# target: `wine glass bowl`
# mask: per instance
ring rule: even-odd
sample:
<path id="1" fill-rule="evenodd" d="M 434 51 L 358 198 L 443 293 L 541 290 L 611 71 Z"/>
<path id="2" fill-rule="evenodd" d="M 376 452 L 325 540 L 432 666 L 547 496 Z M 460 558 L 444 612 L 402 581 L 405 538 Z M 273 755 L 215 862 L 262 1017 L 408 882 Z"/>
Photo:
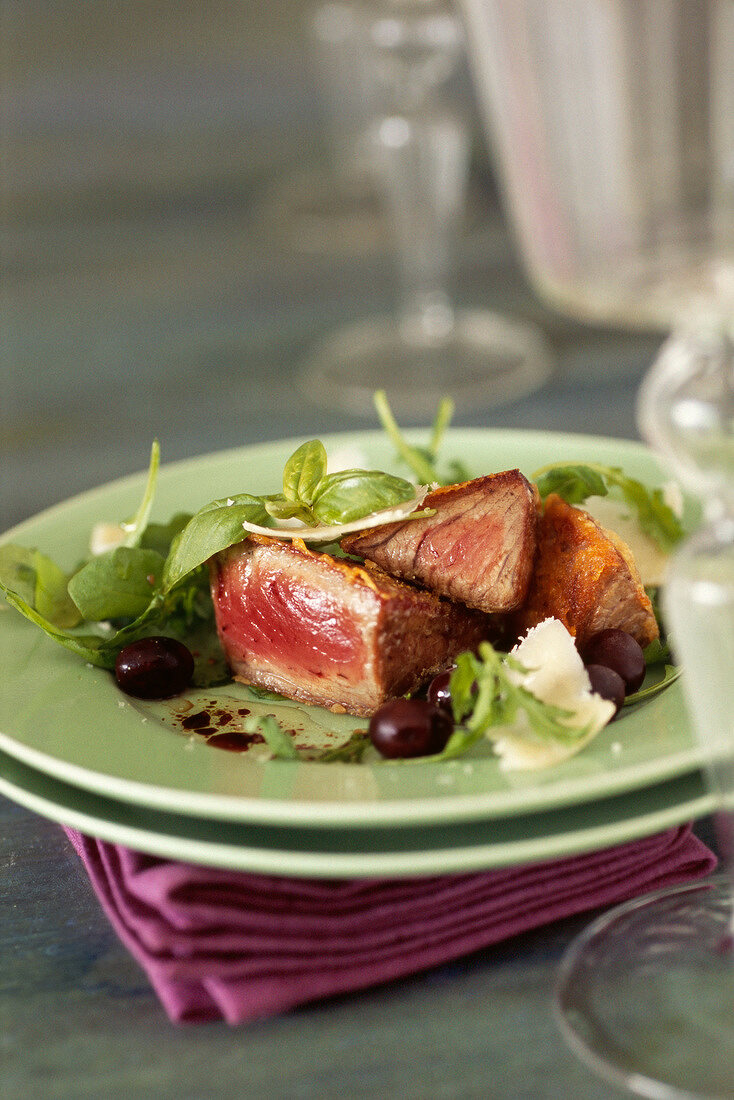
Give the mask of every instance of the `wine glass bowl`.
<path id="1" fill-rule="evenodd" d="M 564 0 L 461 0 L 472 72 L 508 213 L 530 281 L 545 301 L 575 317 L 597 322 L 666 330 L 696 298 L 713 299 L 734 271 L 734 68 L 734 6 L 726 0 Z"/>
<path id="2" fill-rule="evenodd" d="M 397 307 L 394 313 L 366 319 L 326 337 L 309 355 L 300 376 L 300 387 L 313 401 L 364 415 L 373 415 L 372 393 L 383 388 L 394 411 L 404 420 L 426 420 L 443 396 L 450 395 L 459 411 L 518 397 L 544 383 L 551 369 L 551 358 L 538 329 L 479 308 L 457 309 L 450 289 L 456 241 L 464 212 L 470 157 L 470 128 L 463 113 L 445 92 L 464 55 L 463 28 L 454 11 L 440 0 L 385 0 L 366 9 L 363 25 L 363 48 L 375 91 L 373 116 L 364 133 L 393 240 L 397 281 Z"/>

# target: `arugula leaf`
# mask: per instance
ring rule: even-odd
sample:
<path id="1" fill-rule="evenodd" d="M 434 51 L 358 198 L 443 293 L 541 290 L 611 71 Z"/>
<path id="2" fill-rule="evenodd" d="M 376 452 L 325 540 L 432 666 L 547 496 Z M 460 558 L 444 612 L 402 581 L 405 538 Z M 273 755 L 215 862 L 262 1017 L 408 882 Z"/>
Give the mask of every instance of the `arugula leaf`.
<path id="1" fill-rule="evenodd" d="M 234 497 L 211 502 L 196 513 L 174 540 L 163 570 L 162 591 L 168 593 L 190 573 L 204 563 L 213 555 L 243 540 L 247 537 L 242 525 L 243 520 L 265 526 L 269 525 L 269 517 L 262 499 L 245 493 Z"/>
<path id="2" fill-rule="evenodd" d="M 543 501 L 550 493 L 554 493 L 570 504 L 580 504 L 591 496 L 605 496 L 609 493 L 604 478 L 598 472 L 588 465 L 580 464 L 578 465 L 560 465 L 546 468 L 544 472 L 533 474 L 533 480 Z"/>
<path id="3" fill-rule="evenodd" d="M 629 694 L 624 701 L 624 706 L 628 706 L 643 702 L 648 700 L 666 689 L 680 677 L 682 669 L 666 662 L 662 678 L 649 685 L 638 690 L 637 692 Z"/>
<path id="4" fill-rule="evenodd" d="M 587 735 L 587 728 L 570 726 L 567 721 L 572 716 L 572 712 L 539 699 L 522 685 L 511 673 L 522 674 L 527 671 L 511 654 L 501 654 L 488 642 L 481 642 L 477 654 L 465 653 L 458 656 L 456 668 L 451 677 L 450 690 L 455 719 L 463 724 L 470 733 L 477 735 L 471 744 L 495 727 L 513 726 L 520 711 L 524 712 L 530 727 L 530 735 L 541 741 L 549 740 L 565 744 L 574 743 Z"/>
<path id="5" fill-rule="evenodd" d="M 313 500 L 313 510 L 319 522 L 325 524 L 347 523 L 406 501 L 415 496 L 415 487 L 405 479 L 379 471 L 368 471 L 352 469 L 337 472 L 323 478 Z"/>
<path id="6" fill-rule="evenodd" d="M 260 733 L 276 759 L 299 759 L 299 754 L 290 734 L 285 731 L 273 715 L 251 716 L 243 722 L 243 731 L 249 733 Z"/>
<path id="7" fill-rule="evenodd" d="M 69 580 L 68 591 L 83 619 L 94 622 L 127 618 L 135 619 L 147 610 L 160 583 L 165 559 L 156 551 L 122 546 L 93 558 Z"/>
<path id="8" fill-rule="evenodd" d="M 144 549 L 155 550 L 165 558 L 169 553 L 173 540 L 184 528 L 193 516 L 188 512 L 178 512 L 166 523 L 149 522 L 138 545 Z"/>
<path id="9" fill-rule="evenodd" d="M 618 490 L 624 500 L 635 510 L 642 530 L 658 543 L 662 551 L 669 552 L 683 539 L 684 531 L 679 519 L 665 501 L 661 488 L 648 488 L 638 480 L 627 475 L 619 468 L 590 463 L 575 465 L 549 465 L 538 470 L 531 476 L 543 500 L 553 491 L 570 504 L 579 504 L 592 495 L 607 496 L 611 488 Z"/>
<path id="10" fill-rule="evenodd" d="M 300 446 L 290 457 L 285 464 L 283 476 L 283 495 L 287 500 L 311 505 L 320 484 L 326 475 L 327 459 L 325 448 L 320 440 L 311 440 Z"/>
<path id="11" fill-rule="evenodd" d="M 373 403 L 383 428 L 392 442 L 399 456 L 416 477 L 419 483 L 429 485 L 434 483 L 447 484 L 454 482 L 457 478 L 445 478 L 439 474 L 436 463 L 438 448 L 445 430 L 453 416 L 454 404 L 450 398 L 444 398 L 439 405 L 432 429 L 428 448 L 423 448 L 409 444 L 402 433 L 391 410 L 384 390 L 378 390 L 373 396 Z M 460 479 L 467 480 L 467 476 Z"/>
<path id="12" fill-rule="evenodd" d="M 106 668 L 114 668 L 114 656 L 111 663 L 105 649 L 106 641 L 95 635 L 78 635 L 56 626 L 42 615 L 25 599 L 0 581 L 0 587 L 8 603 L 41 629 L 50 637 L 89 663 Z"/>
<path id="13" fill-rule="evenodd" d="M 340 745 L 324 750 L 313 759 L 317 762 L 326 763 L 338 762 L 347 763 L 361 763 L 364 755 L 371 745 L 370 739 L 366 731 L 355 730 L 346 741 Z"/>
<path id="14" fill-rule="evenodd" d="M 158 442 L 154 440 L 152 447 L 147 480 L 139 507 L 132 520 L 123 523 L 122 527 L 126 534 L 122 545 L 129 547 L 138 546 L 146 529 L 152 506 L 160 461 L 160 448 Z"/>
<path id="15" fill-rule="evenodd" d="M 9 543 L 0 547 L 0 584 L 6 590 L 14 591 L 43 618 L 57 628 L 69 629 L 80 623 L 80 614 L 67 592 L 68 575 L 48 557 L 39 551 Z"/>

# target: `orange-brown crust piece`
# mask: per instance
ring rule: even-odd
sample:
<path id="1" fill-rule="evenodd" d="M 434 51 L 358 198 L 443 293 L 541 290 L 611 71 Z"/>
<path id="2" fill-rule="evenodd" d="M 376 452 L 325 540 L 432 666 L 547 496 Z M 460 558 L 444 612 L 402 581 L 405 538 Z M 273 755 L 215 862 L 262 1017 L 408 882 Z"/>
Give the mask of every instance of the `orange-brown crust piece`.
<path id="1" fill-rule="evenodd" d="M 611 627 L 623 629 L 634 637 L 643 647 L 658 637 L 659 630 L 651 604 L 642 584 L 631 552 L 623 541 L 597 524 L 586 511 L 568 504 L 554 493 L 547 498 L 538 529 L 538 551 L 527 600 L 520 611 L 513 616 L 513 627 L 520 635 L 550 616 L 558 618 L 576 638 L 580 647 L 596 632 Z"/>

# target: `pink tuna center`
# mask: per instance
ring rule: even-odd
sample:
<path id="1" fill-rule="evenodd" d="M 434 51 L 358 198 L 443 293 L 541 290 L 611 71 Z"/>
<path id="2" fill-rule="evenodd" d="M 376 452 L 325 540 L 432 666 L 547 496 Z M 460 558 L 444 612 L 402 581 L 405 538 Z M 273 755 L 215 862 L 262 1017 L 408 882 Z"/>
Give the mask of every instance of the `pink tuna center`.
<path id="1" fill-rule="evenodd" d="M 227 648 L 242 655 L 246 660 L 270 662 L 316 676 L 339 675 L 355 682 L 360 680 L 364 658 L 364 641 L 349 612 L 342 604 L 323 591 L 279 574 L 264 573 L 258 582 L 246 586 L 243 598 L 239 598 L 235 588 L 234 599 L 225 578 L 219 589 L 220 603 L 218 615 L 226 624 L 224 635 Z"/>

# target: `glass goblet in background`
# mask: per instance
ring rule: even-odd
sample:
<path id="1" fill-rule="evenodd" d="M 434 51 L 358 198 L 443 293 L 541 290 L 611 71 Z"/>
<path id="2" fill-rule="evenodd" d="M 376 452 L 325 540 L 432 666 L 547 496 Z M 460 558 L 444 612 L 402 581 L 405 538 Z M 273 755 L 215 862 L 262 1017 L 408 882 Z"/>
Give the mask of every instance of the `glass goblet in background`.
<path id="1" fill-rule="evenodd" d="M 387 248 L 386 219 L 374 177 L 371 152 L 363 137 L 374 110 L 374 77 L 365 57 L 362 34 L 365 6 L 360 0 L 328 0 L 307 6 L 304 22 L 304 42 L 312 88 L 319 110 L 324 149 L 317 163 L 312 159 L 286 172 L 276 181 L 264 202 L 262 214 L 284 245 L 299 252 L 358 256 Z"/>
<path id="2" fill-rule="evenodd" d="M 732 839 L 734 823 L 734 344 L 734 4 L 725 0 L 462 0 L 474 73 L 508 209 L 530 277 L 542 298 L 575 318 L 673 331 L 639 392 L 640 429 L 700 503 L 705 522 L 671 560 L 662 601 L 692 723 L 719 807 L 721 853 L 728 872 L 722 879 L 689 885 L 637 900 L 602 917 L 572 947 L 562 965 L 556 1002 L 563 1033 L 577 1052 L 600 1074 L 640 1095 L 662 1098 L 734 1097 L 734 953 L 732 949 Z"/>
<path id="3" fill-rule="evenodd" d="M 464 55 L 462 26 L 453 9 L 438 0 L 387 0 L 364 9 L 363 48 L 371 73 L 377 107 L 365 133 L 377 184 L 381 191 L 393 238 L 398 276 L 398 306 L 395 315 L 371 318 L 328 336 L 311 354 L 299 380 L 303 392 L 319 403 L 367 416 L 373 414 L 372 393 L 383 388 L 393 409 L 402 419 L 423 421 L 432 416 L 441 397 L 450 395 L 459 409 L 474 408 L 518 397 L 544 383 L 551 368 L 549 355 L 538 330 L 483 309 L 457 309 L 450 290 L 450 275 L 468 181 L 470 144 L 469 126 L 462 112 L 450 104 L 445 90 Z"/>

